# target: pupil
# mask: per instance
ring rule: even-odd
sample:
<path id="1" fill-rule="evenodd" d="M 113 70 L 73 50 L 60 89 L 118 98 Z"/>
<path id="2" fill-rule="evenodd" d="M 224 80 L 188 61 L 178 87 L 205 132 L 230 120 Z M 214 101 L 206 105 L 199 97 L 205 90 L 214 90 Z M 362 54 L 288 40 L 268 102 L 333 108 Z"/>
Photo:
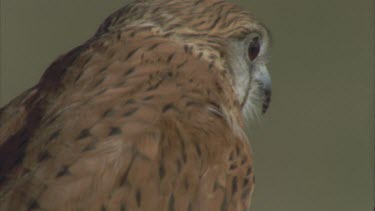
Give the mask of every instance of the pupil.
<path id="1" fill-rule="evenodd" d="M 251 61 L 255 59 L 258 56 L 260 49 L 259 37 L 255 37 L 251 42 L 249 48 L 249 56 Z"/>

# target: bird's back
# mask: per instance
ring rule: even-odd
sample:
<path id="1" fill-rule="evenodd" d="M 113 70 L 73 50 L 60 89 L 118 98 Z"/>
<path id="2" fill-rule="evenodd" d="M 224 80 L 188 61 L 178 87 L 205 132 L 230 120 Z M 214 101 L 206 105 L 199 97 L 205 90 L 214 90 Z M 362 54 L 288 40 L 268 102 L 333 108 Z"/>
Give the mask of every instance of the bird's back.
<path id="1" fill-rule="evenodd" d="M 229 83 L 217 75 L 218 70 L 212 64 L 200 59 L 201 55 L 192 53 L 189 47 L 169 39 L 167 35 L 150 36 L 148 28 L 137 28 L 130 30 L 113 32 L 94 38 L 55 61 L 45 73 L 39 84 L 26 93 L 22 99 L 12 102 L 0 112 L 1 156 L 0 210 L 180 210 L 243 210 L 248 207 L 253 181 L 251 150 L 243 133 L 236 131 L 225 117 L 221 106 L 230 94 Z"/>

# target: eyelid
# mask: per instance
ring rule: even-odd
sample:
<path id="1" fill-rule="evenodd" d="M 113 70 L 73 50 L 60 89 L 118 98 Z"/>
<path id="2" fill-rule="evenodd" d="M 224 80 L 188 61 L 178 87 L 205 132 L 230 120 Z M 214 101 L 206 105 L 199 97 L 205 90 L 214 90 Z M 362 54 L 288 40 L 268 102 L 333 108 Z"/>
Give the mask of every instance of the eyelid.
<path id="1" fill-rule="evenodd" d="M 251 32 L 249 36 L 248 34 L 248 41 L 247 41 L 249 45 L 253 40 L 253 39 L 258 37 L 259 39 L 259 43 L 261 48 L 262 48 L 263 42 L 263 38 L 260 33 L 256 32 L 252 32 L 252 34 Z"/>
<path id="2" fill-rule="evenodd" d="M 260 33 L 256 32 L 253 32 L 248 35 L 250 36 L 248 36 L 250 41 L 257 37 L 259 37 L 260 41 L 262 37 L 261 37 Z"/>

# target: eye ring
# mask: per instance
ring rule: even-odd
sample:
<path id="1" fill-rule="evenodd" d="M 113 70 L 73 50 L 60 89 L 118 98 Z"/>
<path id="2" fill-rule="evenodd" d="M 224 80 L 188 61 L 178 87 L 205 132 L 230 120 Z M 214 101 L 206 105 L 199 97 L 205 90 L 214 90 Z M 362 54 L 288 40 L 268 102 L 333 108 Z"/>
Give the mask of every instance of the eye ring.
<path id="1" fill-rule="evenodd" d="M 256 37 L 253 37 L 249 45 L 248 51 L 248 55 L 250 60 L 251 61 L 255 60 L 258 56 L 259 54 L 261 45 L 260 44 L 260 40 L 259 36 L 254 36 Z"/>

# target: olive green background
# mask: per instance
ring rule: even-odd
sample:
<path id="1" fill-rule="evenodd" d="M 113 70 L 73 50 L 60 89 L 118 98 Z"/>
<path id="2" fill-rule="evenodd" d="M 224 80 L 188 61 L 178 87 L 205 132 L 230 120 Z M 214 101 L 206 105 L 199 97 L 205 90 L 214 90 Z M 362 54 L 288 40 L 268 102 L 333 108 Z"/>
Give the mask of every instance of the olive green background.
<path id="1" fill-rule="evenodd" d="M 255 156 L 256 172 L 256 188 L 251 211 L 373 211 L 374 193 L 374 57 L 374 2 L 370 0 L 347 1 L 343 0 L 312 0 L 308 1 L 292 0 L 245 0 L 238 3 L 253 11 L 269 28 L 273 36 L 273 45 L 269 67 L 273 82 L 273 95 L 271 108 L 264 118 L 253 125 L 249 133 Z M 0 100 L 1 106 L 37 82 L 43 71 L 58 56 L 81 43 L 92 35 L 102 20 L 114 10 L 124 4 L 123 0 L 1 0 L 1 45 Z"/>

